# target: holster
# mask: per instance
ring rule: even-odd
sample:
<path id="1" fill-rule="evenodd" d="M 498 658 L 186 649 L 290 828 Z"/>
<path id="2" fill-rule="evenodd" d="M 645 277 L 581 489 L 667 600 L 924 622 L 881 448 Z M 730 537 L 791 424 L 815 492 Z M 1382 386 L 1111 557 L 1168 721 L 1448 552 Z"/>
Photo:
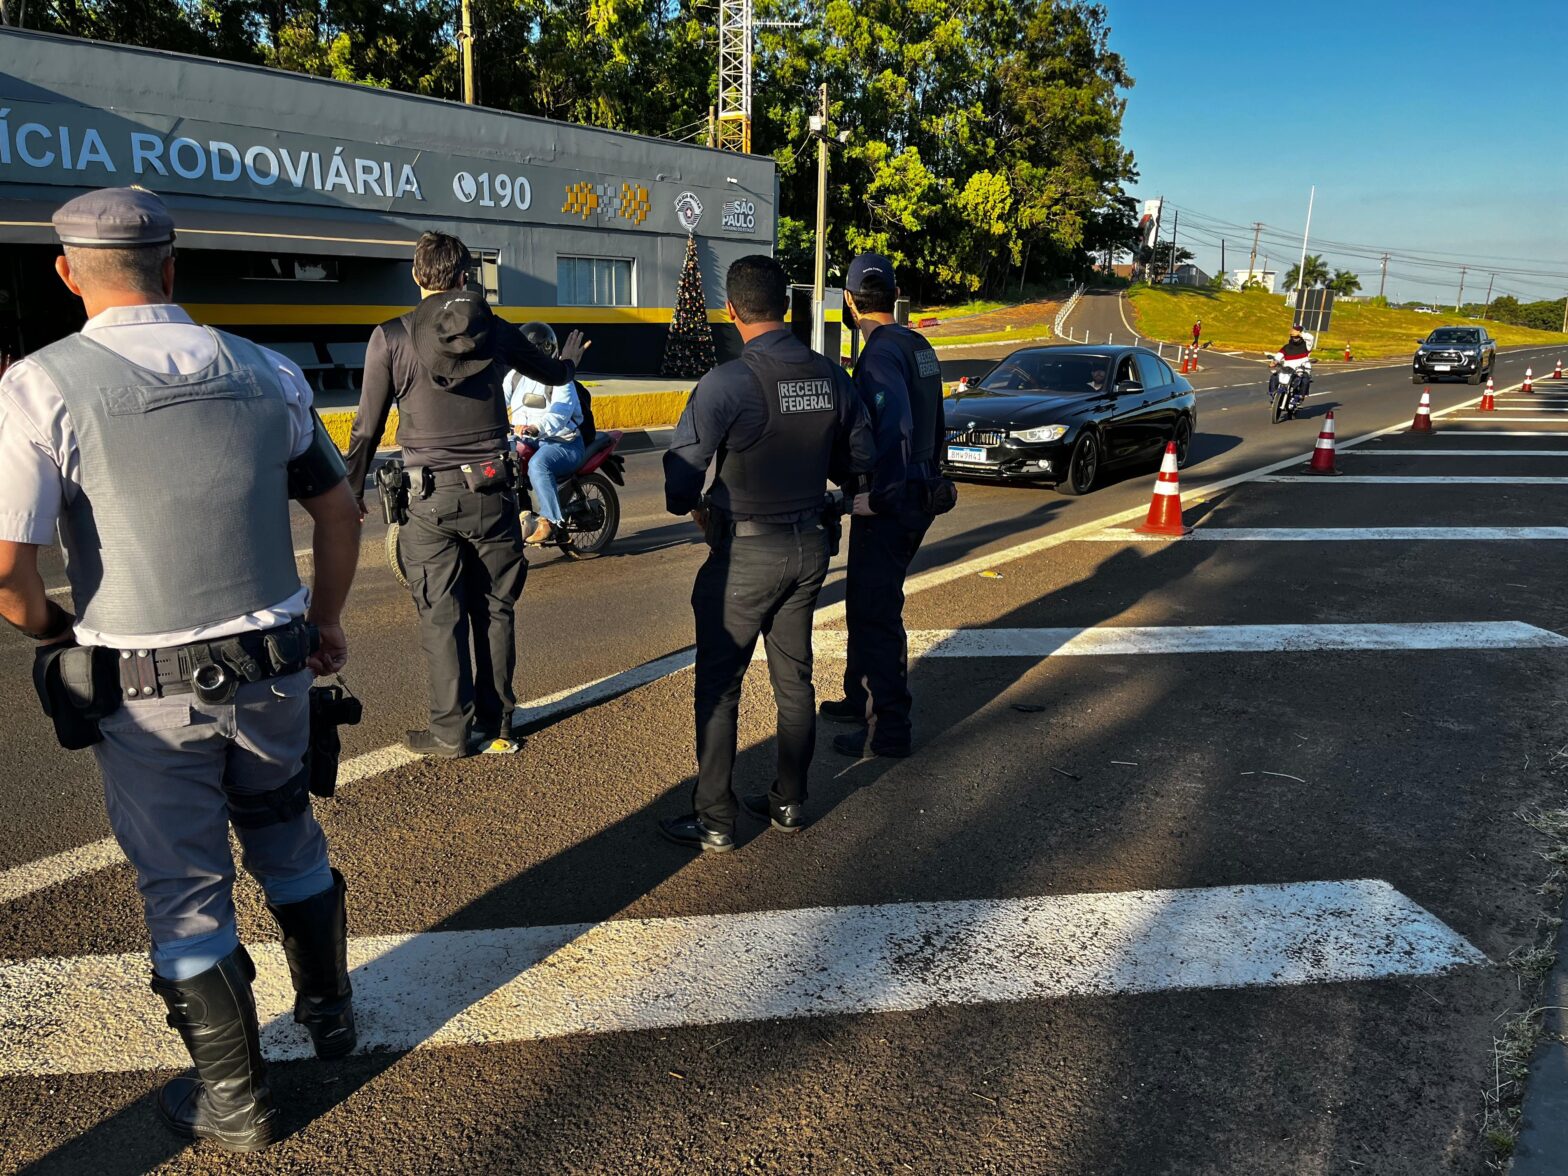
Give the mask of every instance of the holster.
<path id="1" fill-rule="evenodd" d="M 707 512 L 704 533 L 705 540 L 712 551 L 722 554 L 727 552 L 731 549 L 733 538 L 733 521 L 728 514 L 710 505 L 705 504 Z"/>
<path id="2" fill-rule="evenodd" d="M 402 462 L 388 462 L 376 470 L 375 479 L 381 499 L 384 522 L 389 525 L 396 524 L 406 524 L 408 520 L 410 481 Z"/>
<path id="3" fill-rule="evenodd" d="M 357 725 L 361 720 L 363 712 L 362 704 L 348 689 L 340 677 L 338 685 L 314 686 L 309 690 L 309 743 L 307 753 L 308 787 L 310 793 L 325 798 L 335 795 L 341 752 L 341 741 L 338 728 L 343 725 Z"/>
<path id="4" fill-rule="evenodd" d="M 100 720 L 120 708 L 122 701 L 118 654 L 112 649 L 61 643 L 41 647 L 36 651 L 33 672 L 34 684 L 45 714 L 53 721 L 58 743 L 67 750 L 84 749 L 102 741 Z"/>
<path id="5" fill-rule="evenodd" d="M 828 552 L 830 559 L 839 553 L 841 546 L 845 505 L 843 497 L 833 494 L 827 494 L 824 499 L 821 522 L 828 544 Z"/>

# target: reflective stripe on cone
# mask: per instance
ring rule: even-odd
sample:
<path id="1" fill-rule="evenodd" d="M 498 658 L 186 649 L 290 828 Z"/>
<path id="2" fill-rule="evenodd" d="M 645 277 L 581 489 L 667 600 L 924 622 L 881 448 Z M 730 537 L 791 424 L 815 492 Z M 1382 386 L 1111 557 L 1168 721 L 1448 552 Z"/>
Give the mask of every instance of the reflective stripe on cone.
<path id="1" fill-rule="evenodd" d="M 1431 422 L 1430 395 L 1429 390 L 1424 389 L 1416 411 L 1411 430 L 1413 432 L 1433 432 L 1433 427 Z"/>
<path id="2" fill-rule="evenodd" d="M 1145 522 L 1135 529 L 1138 533 L 1178 537 L 1186 535 L 1191 529 L 1183 524 L 1180 498 L 1178 464 L 1176 445 L 1173 441 L 1168 443 L 1154 488 L 1150 508 Z"/>
<path id="3" fill-rule="evenodd" d="M 1318 438 L 1307 472 L 1316 475 L 1337 475 L 1341 472 L 1335 468 L 1335 438 L 1336 428 L 1333 410 L 1329 410 Z"/>

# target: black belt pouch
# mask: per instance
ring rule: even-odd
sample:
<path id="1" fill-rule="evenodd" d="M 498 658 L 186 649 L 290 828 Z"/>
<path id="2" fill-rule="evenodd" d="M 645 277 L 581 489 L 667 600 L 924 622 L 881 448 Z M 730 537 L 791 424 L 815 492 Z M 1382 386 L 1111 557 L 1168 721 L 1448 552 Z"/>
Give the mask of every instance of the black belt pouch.
<path id="1" fill-rule="evenodd" d="M 341 752 L 341 741 L 338 728 L 343 725 L 357 725 L 363 716 L 361 702 L 341 686 L 313 686 L 309 692 L 309 743 L 307 758 L 309 791 L 316 796 L 326 798 L 335 795 Z"/>
<path id="2" fill-rule="evenodd" d="M 463 464 L 460 469 L 465 485 L 471 492 L 488 492 L 508 487 L 516 480 L 509 458 L 504 454 L 497 453 L 493 458 L 482 462 Z"/>
<path id="3" fill-rule="evenodd" d="M 67 750 L 84 749 L 102 741 L 100 720 L 120 708 L 122 697 L 117 653 L 110 649 L 69 644 L 55 644 L 41 647 L 35 652 L 34 685 L 45 713 L 53 722 L 58 743 Z"/>

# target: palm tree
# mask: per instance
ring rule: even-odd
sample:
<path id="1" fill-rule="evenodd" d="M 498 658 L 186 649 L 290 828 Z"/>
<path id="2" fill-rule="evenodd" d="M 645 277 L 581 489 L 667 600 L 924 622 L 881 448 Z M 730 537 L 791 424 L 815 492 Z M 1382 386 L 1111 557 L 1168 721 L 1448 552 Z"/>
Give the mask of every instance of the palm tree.
<path id="1" fill-rule="evenodd" d="M 1349 296 L 1360 290 L 1361 284 L 1358 275 L 1350 271 L 1338 268 L 1334 273 L 1332 279 L 1327 282 L 1328 288 L 1338 295 Z"/>
<path id="2" fill-rule="evenodd" d="M 1304 280 L 1302 280 L 1302 268 L 1299 264 L 1292 266 L 1286 275 L 1284 285 L 1287 290 L 1294 290 L 1298 285 L 1308 287 L 1327 284 L 1331 276 L 1329 268 L 1320 256 L 1308 254 L 1305 260 L 1305 269 Z"/>

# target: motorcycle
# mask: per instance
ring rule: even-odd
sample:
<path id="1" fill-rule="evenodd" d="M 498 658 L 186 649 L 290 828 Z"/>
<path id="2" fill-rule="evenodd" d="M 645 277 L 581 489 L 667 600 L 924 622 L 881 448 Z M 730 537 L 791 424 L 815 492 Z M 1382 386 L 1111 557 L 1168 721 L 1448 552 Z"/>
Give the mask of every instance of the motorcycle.
<path id="1" fill-rule="evenodd" d="M 587 560 L 601 555 L 617 535 L 620 518 L 620 505 L 616 486 L 624 487 L 625 458 L 616 451 L 624 435 L 619 429 L 598 432 L 577 468 L 557 480 L 564 521 L 541 546 L 555 547 L 572 560 Z M 400 585 L 409 586 L 400 541 L 410 483 L 401 461 L 390 461 L 377 470 L 375 478 L 382 497 L 388 528 L 385 543 L 389 565 Z M 512 487 L 521 506 L 523 534 L 531 533 L 535 523 L 527 465 L 538 449 L 516 444 L 514 450 L 517 474 Z"/>
<path id="2" fill-rule="evenodd" d="M 1297 410 L 1309 392 L 1313 367 L 1309 357 L 1294 368 L 1284 364 L 1278 352 L 1271 357 L 1271 371 L 1269 387 L 1273 423 L 1294 418 Z"/>

